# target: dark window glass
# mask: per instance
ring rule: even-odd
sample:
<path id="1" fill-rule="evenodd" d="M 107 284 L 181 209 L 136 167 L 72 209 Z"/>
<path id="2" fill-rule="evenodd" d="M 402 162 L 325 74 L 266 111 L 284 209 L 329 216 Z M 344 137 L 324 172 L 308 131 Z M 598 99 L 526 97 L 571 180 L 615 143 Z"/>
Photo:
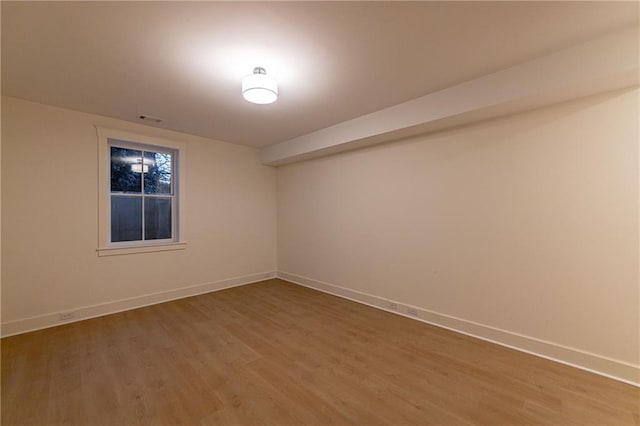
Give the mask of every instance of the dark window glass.
<path id="1" fill-rule="evenodd" d="M 144 178 L 144 192 L 147 194 L 171 194 L 172 192 L 171 184 L 172 178 L 172 154 L 168 153 L 150 152 L 144 151 L 144 158 L 145 171 Z"/>
<path id="2" fill-rule="evenodd" d="M 135 241 L 142 240 L 142 197 L 128 196 L 119 196 L 113 195 L 111 198 L 111 242 Z"/>
<path id="3" fill-rule="evenodd" d="M 142 151 L 111 146 L 111 192 L 141 193 L 142 172 L 143 168 L 142 159 Z"/>
<path id="4" fill-rule="evenodd" d="M 171 232 L 171 224 L 172 220 L 171 213 L 171 198 L 149 197 L 145 197 L 145 240 L 164 239 L 168 239 L 172 237 Z"/>
<path id="5" fill-rule="evenodd" d="M 173 237 L 172 221 L 173 185 L 173 163 L 175 159 L 174 153 L 147 151 L 140 149 L 110 146 L 111 159 L 111 243 L 123 242 L 168 239 Z"/>

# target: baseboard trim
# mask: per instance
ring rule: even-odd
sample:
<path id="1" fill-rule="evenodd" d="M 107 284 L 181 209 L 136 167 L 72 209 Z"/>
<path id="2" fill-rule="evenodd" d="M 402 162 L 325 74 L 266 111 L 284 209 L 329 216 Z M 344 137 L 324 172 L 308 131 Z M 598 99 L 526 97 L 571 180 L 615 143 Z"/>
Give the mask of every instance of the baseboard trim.
<path id="1" fill-rule="evenodd" d="M 234 287 L 248 284 L 276 277 L 276 271 L 270 271 L 242 276 L 211 282 L 143 295 L 99 304 L 68 309 L 62 312 L 54 312 L 2 323 L 0 333 L 1 337 L 6 337 L 93 318 L 170 301 Z M 59 316 L 63 313 L 73 312 L 74 318 L 67 320 L 61 320 Z"/>
<path id="2" fill-rule="evenodd" d="M 548 341 L 497 328 L 479 323 L 455 317 L 377 296 L 342 287 L 337 285 L 282 271 L 277 271 L 277 277 L 286 281 L 400 315 L 503 346 L 547 359 L 587 371 L 635 386 L 640 388 L 640 366 Z M 408 314 L 409 308 L 417 310 L 417 316 Z M 398 311 L 389 308 L 391 303 L 397 303 Z"/>

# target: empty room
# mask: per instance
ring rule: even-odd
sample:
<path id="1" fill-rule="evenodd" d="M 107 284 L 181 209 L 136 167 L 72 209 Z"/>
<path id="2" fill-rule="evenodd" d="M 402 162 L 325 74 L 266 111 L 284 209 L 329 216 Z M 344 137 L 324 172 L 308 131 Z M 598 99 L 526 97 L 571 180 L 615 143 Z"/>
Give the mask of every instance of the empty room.
<path id="1" fill-rule="evenodd" d="M 640 425 L 640 2 L 366 2 L 82 2 L 1 1 L 1 19 L 1 313 L 1 425 L 45 425 L 464 425 Z"/>

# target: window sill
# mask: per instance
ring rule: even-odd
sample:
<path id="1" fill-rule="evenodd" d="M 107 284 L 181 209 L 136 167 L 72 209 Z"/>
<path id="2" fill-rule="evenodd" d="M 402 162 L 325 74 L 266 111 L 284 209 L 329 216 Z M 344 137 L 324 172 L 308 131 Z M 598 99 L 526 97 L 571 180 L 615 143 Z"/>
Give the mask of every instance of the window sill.
<path id="1" fill-rule="evenodd" d="M 112 256 L 145 253 L 166 251 L 181 250 L 186 249 L 187 242 L 176 242 L 174 243 L 168 243 L 152 245 L 128 247 L 106 247 L 98 248 L 97 251 L 99 257 L 106 256 Z"/>

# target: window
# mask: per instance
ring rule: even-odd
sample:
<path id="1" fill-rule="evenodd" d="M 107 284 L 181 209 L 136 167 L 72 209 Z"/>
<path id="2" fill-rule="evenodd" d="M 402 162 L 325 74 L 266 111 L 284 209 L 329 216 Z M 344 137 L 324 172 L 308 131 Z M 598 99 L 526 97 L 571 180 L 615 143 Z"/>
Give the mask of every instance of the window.
<path id="1" fill-rule="evenodd" d="M 117 243 L 139 241 L 172 241 L 175 234 L 175 209 L 173 175 L 173 159 L 177 157 L 176 152 L 157 147 L 137 146 L 117 140 L 109 140 L 110 154 L 110 243 Z"/>
<path id="2" fill-rule="evenodd" d="M 98 137 L 100 154 L 99 177 L 101 194 L 100 201 L 100 237 L 98 252 L 101 255 L 124 254 L 142 252 L 172 250 L 184 248 L 185 244 L 179 237 L 183 231 L 180 220 L 183 200 L 179 175 L 185 150 L 181 144 L 137 135 L 125 135 L 119 132 L 98 128 Z"/>

